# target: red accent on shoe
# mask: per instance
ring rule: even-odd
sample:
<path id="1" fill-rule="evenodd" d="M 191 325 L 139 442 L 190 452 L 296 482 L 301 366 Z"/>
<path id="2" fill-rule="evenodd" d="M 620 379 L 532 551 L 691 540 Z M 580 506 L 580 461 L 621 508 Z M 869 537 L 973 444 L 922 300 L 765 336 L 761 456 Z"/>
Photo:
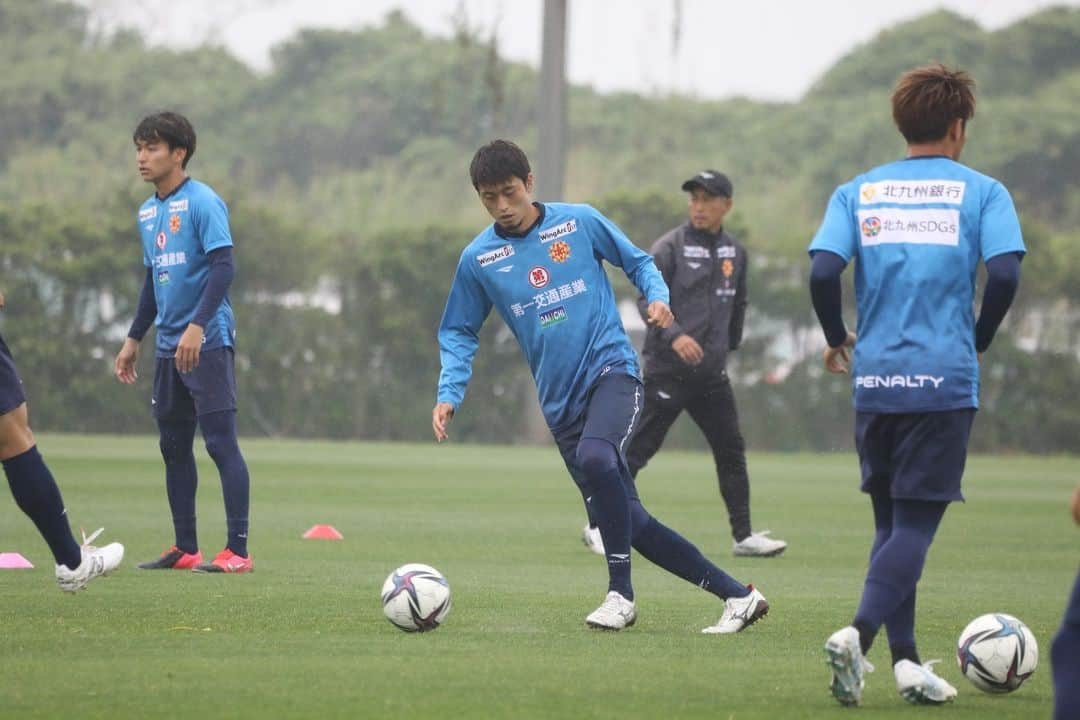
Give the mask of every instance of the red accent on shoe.
<path id="1" fill-rule="evenodd" d="M 245 573 L 253 570 L 253 562 L 250 556 L 245 558 L 233 553 L 231 549 L 226 548 L 217 554 L 210 564 L 219 568 L 221 572 L 232 573 Z"/>
<path id="2" fill-rule="evenodd" d="M 194 555 L 181 551 L 175 545 L 161 554 L 164 556 L 172 552 L 180 552 L 183 554 L 178 558 L 171 568 L 181 570 L 190 570 L 203 562 L 203 557 L 201 551 L 197 551 Z"/>

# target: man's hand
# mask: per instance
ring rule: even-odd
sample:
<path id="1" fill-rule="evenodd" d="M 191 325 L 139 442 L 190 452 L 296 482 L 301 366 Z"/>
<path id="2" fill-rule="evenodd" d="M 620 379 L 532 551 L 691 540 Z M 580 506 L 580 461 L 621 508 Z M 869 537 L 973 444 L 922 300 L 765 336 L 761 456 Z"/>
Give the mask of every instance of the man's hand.
<path id="1" fill-rule="evenodd" d="M 672 342 L 672 348 L 682 361 L 689 365 L 694 366 L 698 365 L 702 360 L 704 356 L 704 351 L 700 345 L 694 338 L 687 334 L 681 335 Z"/>
<path id="2" fill-rule="evenodd" d="M 647 307 L 647 320 L 648 324 L 657 326 L 662 329 L 669 327 L 675 319 L 668 305 L 661 300 L 655 300 Z"/>
<path id="3" fill-rule="evenodd" d="M 134 384 L 138 376 L 135 367 L 138 355 L 139 342 L 129 337 L 125 339 L 123 345 L 114 362 L 114 369 L 116 378 L 122 383 L 127 384 Z"/>
<path id="4" fill-rule="evenodd" d="M 1080 524 L 1080 486 L 1079 484 L 1072 498 L 1071 507 L 1074 520 L 1077 524 Z"/>
<path id="5" fill-rule="evenodd" d="M 0 309 L 4 309 L 4 300 L 2 292 L 0 292 Z"/>
<path id="6" fill-rule="evenodd" d="M 856 340 L 856 334 L 849 332 L 844 342 L 838 347 L 828 347 L 824 352 L 824 362 L 826 370 L 831 373 L 838 374 L 845 374 L 849 372 L 850 354 L 850 350 L 854 347 Z"/>
<path id="7" fill-rule="evenodd" d="M 435 405 L 432 414 L 432 425 L 436 440 L 442 442 L 448 439 L 447 429 L 455 413 L 454 407 L 451 403 L 441 402 Z"/>
<path id="8" fill-rule="evenodd" d="M 204 331 L 202 327 L 192 323 L 186 329 L 179 340 L 175 356 L 175 360 L 178 371 L 182 373 L 191 372 L 198 364 L 204 338 Z"/>

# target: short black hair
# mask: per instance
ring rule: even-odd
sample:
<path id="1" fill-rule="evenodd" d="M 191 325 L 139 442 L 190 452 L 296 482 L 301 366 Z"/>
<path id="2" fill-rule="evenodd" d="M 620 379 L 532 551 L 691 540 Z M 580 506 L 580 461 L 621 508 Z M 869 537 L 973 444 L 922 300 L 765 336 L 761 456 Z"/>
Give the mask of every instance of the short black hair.
<path id="1" fill-rule="evenodd" d="M 470 175 L 474 188 L 478 190 L 481 185 L 492 186 L 517 177 L 526 183 L 531 170 L 528 158 L 518 145 L 508 140 L 496 139 L 477 150 L 470 164 Z"/>
<path id="2" fill-rule="evenodd" d="M 143 118 L 135 129 L 132 140 L 137 143 L 141 141 L 148 142 L 160 141 L 166 143 L 171 151 L 177 148 L 182 148 L 186 150 L 186 155 L 182 163 L 184 169 L 195 153 L 196 147 L 196 133 L 190 121 L 181 114 L 170 111 L 161 111 Z"/>

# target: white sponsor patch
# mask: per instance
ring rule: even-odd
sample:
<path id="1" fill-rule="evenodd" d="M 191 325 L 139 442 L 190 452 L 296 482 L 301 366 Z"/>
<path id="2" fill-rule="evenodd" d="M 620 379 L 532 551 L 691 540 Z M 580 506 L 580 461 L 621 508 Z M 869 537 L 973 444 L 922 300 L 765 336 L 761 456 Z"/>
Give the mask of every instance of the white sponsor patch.
<path id="1" fill-rule="evenodd" d="M 552 228 L 544 230 L 539 233 L 539 239 L 541 244 L 543 244 L 573 233 L 577 231 L 577 227 L 576 220 L 572 219 L 566 222 Z"/>
<path id="2" fill-rule="evenodd" d="M 735 258 L 737 253 L 735 246 L 725 245 L 717 248 L 717 258 Z"/>
<path id="3" fill-rule="evenodd" d="M 862 246 L 869 246 L 888 244 L 920 244 L 954 246 L 959 244 L 960 222 L 959 211 L 954 209 L 904 209 L 883 207 L 875 209 L 858 211 L 859 230 Z"/>
<path id="4" fill-rule="evenodd" d="M 138 218 L 139 222 L 149 220 L 155 218 L 157 214 L 157 206 L 151 206 L 139 210 Z"/>
<path id="5" fill-rule="evenodd" d="M 685 258 L 706 259 L 710 257 L 708 248 L 688 245 L 683 247 L 683 255 Z"/>
<path id="6" fill-rule="evenodd" d="M 860 185 L 859 194 L 860 204 L 892 203 L 897 204 L 916 204 L 935 203 L 962 204 L 966 186 L 965 181 L 947 180 L 884 180 Z"/>
<path id="7" fill-rule="evenodd" d="M 509 243 L 497 249 L 477 256 L 477 260 L 480 266 L 483 267 L 499 262 L 513 256 L 515 253 L 513 246 Z"/>
<path id="8" fill-rule="evenodd" d="M 184 212 L 188 211 L 189 206 L 189 202 L 187 198 L 173 201 L 169 202 L 168 212 L 173 213 Z"/>

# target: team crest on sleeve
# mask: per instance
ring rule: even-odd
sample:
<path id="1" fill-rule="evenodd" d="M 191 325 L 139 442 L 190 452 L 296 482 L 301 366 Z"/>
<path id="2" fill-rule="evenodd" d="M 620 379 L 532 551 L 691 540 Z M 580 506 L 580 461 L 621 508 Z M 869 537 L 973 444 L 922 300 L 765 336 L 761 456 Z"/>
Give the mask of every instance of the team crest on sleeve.
<path id="1" fill-rule="evenodd" d="M 550 275 L 547 269 L 541 266 L 533 267 L 529 272 L 529 283 L 535 288 L 542 288 L 546 286 L 550 279 Z"/>
<path id="2" fill-rule="evenodd" d="M 562 263 L 569 259 L 571 253 L 571 249 L 568 243 L 562 239 L 553 243 L 549 249 L 549 254 L 552 260 L 558 263 Z"/>
<path id="3" fill-rule="evenodd" d="M 169 224 L 170 233 L 175 234 L 179 232 L 181 228 L 181 217 L 177 214 L 170 215 Z"/>
<path id="4" fill-rule="evenodd" d="M 167 237 L 164 231 L 160 231 L 156 237 L 156 244 L 158 248 L 163 250 L 166 246 L 167 242 Z"/>

